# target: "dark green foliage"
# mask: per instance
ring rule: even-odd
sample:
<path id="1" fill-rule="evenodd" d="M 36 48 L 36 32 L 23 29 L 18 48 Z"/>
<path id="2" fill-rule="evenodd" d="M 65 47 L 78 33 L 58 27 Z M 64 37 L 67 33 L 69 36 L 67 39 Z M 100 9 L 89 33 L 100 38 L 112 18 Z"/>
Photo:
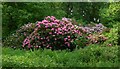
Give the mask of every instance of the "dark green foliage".
<path id="1" fill-rule="evenodd" d="M 74 18 L 79 21 L 84 21 L 80 23 L 85 24 L 91 22 L 100 23 L 96 21 L 101 17 L 99 16 L 103 17 L 101 16 L 103 15 L 99 15 L 99 12 L 100 7 L 101 9 L 108 6 L 110 4 L 108 3 L 101 3 L 83 2 L 85 3 L 77 2 L 79 3 L 71 2 L 67 3 L 66 1 L 66 3 L 60 2 L 53 2 L 49 3 L 49 2 L 32 3 L 28 3 L 22 2 L 23 3 L 17 2 L 8 2 L 6 3 L 2 3 L 3 6 L 2 11 L 2 17 L 3 21 L 2 23 L 3 29 L 2 27 L 3 33 L 2 31 L 3 37 L 4 38 L 9 35 L 11 34 L 17 29 L 24 24 L 27 24 L 29 22 L 35 23 L 33 22 L 44 20 L 42 19 L 46 16 L 55 16 L 57 18 L 61 19 L 63 17 Z M 96 18 L 96 20 L 93 19 Z M 102 14 L 104 13 L 100 13 L 101 14 Z"/>
<path id="2" fill-rule="evenodd" d="M 56 51 L 52 51 L 47 49 L 43 50 L 45 51 L 41 50 L 31 51 L 27 51 L 16 49 L 16 50 L 9 48 L 4 48 L 3 46 L 2 61 L 2 66 L 5 67 L 87 67 L 85 66 L 90 67 L 117 67 L 118 65 L 118 55 L 117 57 L 118 51 L 118 46 L 110 47 L 101 47 L 98 45 L 92 45 L 83 49 L 81 49 L 81 48 L 72 52 L 66 51 L 68 50 L 58 51 L 60 50 Z"/>
<path id="3" fill-rule="evenodd" d="M 1 3 L 3 4 L 2 13 L 2 17 L 3 21 L 2 24 L 3 28 L 2 31 L 3 29 L 2 35 L 3 33 L 3 38 L 4 38 L 9 35 L 11 34 L 17 29 L 21 26 L 28 23 L 29 22 L 36 23 L 34 22 L 39 21 L 43 20 L 44 17 L 49 15 L 53 15 L 59 18 L 65 17 L 66 13 L 66 12 L 61 9 L 61 5 L 62 7 L 61 3 L 42 3 L 44 2 L 36 3 L 25 3 L 21 2 L 23 3 L 17 2 L 13 2 L 9 3 L 10 2 L 6 3 Z"/>
<path id="4" fill-rule="evenodd" d="M 73 17 L 78 20 L 82 20 L 81 19 L 86 23 L 94 22 L 97 23 L 98 18 L 99 20 L 99 14 L 98 16 L 99 10 L 99 9 L 104 7 L 105 6 L 109 4 L 109 3 L 100 2 L 102 3 L 98 2 L 67 2 L 63 4 L 63 6 L 66 12 L 67 12 L 67 16 L 65 17 L 68 17 L 73 18 Z M 96 20 L 93 19 L 96 18 Z"/>
<path id="5" fill-rule="evenodd" d="M 82 48 L 86 46 L 88 42 L 88 39 L 84 36 L 80 36 L 82 37 L 78 37 L 73 43 L 78 47 L 76 48 L 80 48 L 81 47 Z"/>

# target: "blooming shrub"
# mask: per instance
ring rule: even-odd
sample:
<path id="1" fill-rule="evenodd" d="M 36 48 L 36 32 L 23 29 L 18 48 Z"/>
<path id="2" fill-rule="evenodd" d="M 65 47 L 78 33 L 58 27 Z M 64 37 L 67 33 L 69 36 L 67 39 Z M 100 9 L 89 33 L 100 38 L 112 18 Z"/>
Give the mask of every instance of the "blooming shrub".
<path id="1" fill-rule="evenodd" d="M 103 35 L 97 34 L 90 34 L 87 36 L 88 42 L 88 44 L 94 44 L 98 43 L 98 44 L 102 43 L 108 39 L 108 38 Z"/>
<path id="2" fill-rule="evenodd" d="M 91 44 L 101 44 L 105 42 L 108 38 L 103 35 L 99 34 L 88 34 L 90 35 L 85 35 L 81 37 L 78 37 L 74 42 L 77 46 L 77 48 L 81 48 L 80 47 L 84 48 L 85 46 L 89 46 Z"/>
<path id="3" fill-rule="evenodd" d="M 30 23 L 26 24 L 23 26 L 19 28 L 21 29 L 17 30 L 15 30 L 17 31 L 4 40 L 3 41 L 3 46 L 7 46 L 15 48 L 21 48 L 22 43 L 25 38 L 30 34 L 32 33 L 35 27 L 35 23 Z"/>
<path id="4" fill-rule="evenodd" d="M 17 33 L 15 33 L 7 38 L 7 39 L 3 41 L 4 46 L 10 46 L 16 48 L 16 47 L 21 48 L 21 44 L 23 48 L 27 49 L 36 48 L 36 49 L 41 48 L 46 48 L 54 50 L 55 49 L 65 49 L 67 48 L 73 50 L 76 46 L 79 47 L 84 47 L 90 44 L 97 44 L 95 43 L 99 44 L 105 42 L 107 38 L 102 35 L 99 34 L 102 33 L 106 27 L 105 27 L 101 24 L 96 24 L 93 26 L 79 26 L 75 25 L 73 21 L 70 19 L 66 18 L 62 18 L 62 20 L 59 20 L 57 19 L 53 16 L 47 16 L 49 17 L 45 17 L 45 19 L 41 21 L 37 21 L 36 23 L 29 23 L 21 27 L 20 28 L 20 29 L 15 32 Z"/>
<path id="5" fill-rule="evenodd" d="M 80 47 L 82 47 L 82 48 L 91 44 L 100 44 L 105 42 L 108 38 L 101 34 L 107 29 L 104 25 L 103 26 L 101 23 L 97 24 L 96 24 L 83 27 L 85 26 L 76 26 L 78 29 L 79 27 L 79 29 L 83 35 L 81 36 L 83 37 L 79 37 L 73 42 L 77 45 L 78 49 Z"/>
<path id="6" fill-rule="evenodd" d="M 95 26 L 87 26 L 83 27 L 85 26 L 78 27 L 81 29 L 82 29 L 83 32 L 87 34 L 97 33 L 101 33 L 107 28 L 105 26 L 100 23 L 99 24 L 95 24 Z"/>
<path id="7" fill-rule="evenodd" d="M 62 18 L 62 20 L 59 20 L 57 19 L 53 16 L 47 16 L 49 17 L 45 17 L 45 19 L 41 21 L 38 21 L 36 25 L 36 27 L 32 33 L 24 40 L 23 44 L 23 48 L 49 48 L 53 50 L 54 49 L 67 49 L 65 48 L 71 49 L 71 50 L 75 48 L 75 44 L 74 46 L 72 42 L 79 36 L 77 35 L 81 36 L 82 34 L 79 30 L 79 29 L 74 26 L 71 21 L 71 19 L 66 18 Z"/>

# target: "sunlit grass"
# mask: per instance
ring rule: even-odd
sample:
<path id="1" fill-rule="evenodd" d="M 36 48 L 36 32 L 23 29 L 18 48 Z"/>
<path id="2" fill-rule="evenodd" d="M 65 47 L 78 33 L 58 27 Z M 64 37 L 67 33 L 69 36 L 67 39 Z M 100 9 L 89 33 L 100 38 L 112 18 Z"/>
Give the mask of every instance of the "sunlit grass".
<path id="1" fill-rule="evenodd" d="M 118 48 L 117 46 L 111 47 L 101 47 L 94 45 L 92 46 L 90 46 L 83 49 L 79 48 L 81 49 L 76 49 L 76 50 L 71 52 L 67 50 L 57 51 L 52 51 L 48 49 L 42 50 L 29 51 L 21 50 L 17 49 L 15 50 L 11 48 L 4 48 L 3 46 L 2 53 L 2 61 L 3 67 L 87 67 L 85 66 L 92 67 L 114 67 L 118 66 L 118 58 L 117 54 L 118 52 Z"/>

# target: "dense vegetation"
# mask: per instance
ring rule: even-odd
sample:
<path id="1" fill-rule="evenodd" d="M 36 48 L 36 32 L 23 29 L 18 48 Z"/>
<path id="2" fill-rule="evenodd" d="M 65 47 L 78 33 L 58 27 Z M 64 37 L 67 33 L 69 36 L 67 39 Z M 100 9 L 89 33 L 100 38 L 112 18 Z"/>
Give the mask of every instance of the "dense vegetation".
<path id="1" fill-rule="evenodd" d="M 92 45 L 88 47 L 87 47 L 84 49 L 81 48 L 81 49 L 76 50 L 72 52 L 66 51 L 68 50 L 58 51 L 53 51 L 46 49 L 44 51 L 42 50 L 29 51 L 21 50 L 20 49 L 16 50 L 8 48 L 3 48 L 3 53 L 2 57 L 3 57 L 2 61 L 3 67 L 29 67 L 27 66 L 32 67 L 118 67 L 119 63 L 118 65 L 118 58 L 117 54 L 118 52 L 118 48 L 117 46 L 111 47 L 100 47 L 97 45 Z"/>
<path id="2" fill-rule="evenodd" d="M 118 56 L 119 40 L 119 36 L 120 30 L 119 32 L 120 20 L 120 2 L 116 2 L 112 3 L 108 2 L 99 2 L 101 3 L 95 2 L 54 2 L 26 3 L 10 2 L 12 3 L 7 2 L 9 3 L 2 3 L 2 16 L 3 20 L 2 25 L 3 26 L 2 31 L 3 48 L 2 49 L 2 66 L 5 67 L 87 67 L 118 67 L 119 60 Z"/>

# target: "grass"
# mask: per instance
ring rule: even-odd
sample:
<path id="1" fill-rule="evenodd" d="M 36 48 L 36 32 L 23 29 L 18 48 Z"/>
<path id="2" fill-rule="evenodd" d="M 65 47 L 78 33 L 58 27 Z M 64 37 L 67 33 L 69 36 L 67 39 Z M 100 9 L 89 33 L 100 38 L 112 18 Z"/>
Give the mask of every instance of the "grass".
<path id="1" fill-rule="evenodd" d="M 28 51 L 17 49 L 15 50 L 11 48 L 7 48 L 3 47 L 2 50 L 2 66 L 5 67 L 117 67 L 118 65 L 118 55 L 117 57 L 118 50 L 118 46 L 110 47 L 102 47 L 94 45 L 87 47 L 83 49 L 82 48 L 78 49 L 77 49 L 74 51 L 70 52 L 67 50 L 59 51 L 61 50 L 56 51 L 52 51 L 48 49 L 42 50 Z"/>

